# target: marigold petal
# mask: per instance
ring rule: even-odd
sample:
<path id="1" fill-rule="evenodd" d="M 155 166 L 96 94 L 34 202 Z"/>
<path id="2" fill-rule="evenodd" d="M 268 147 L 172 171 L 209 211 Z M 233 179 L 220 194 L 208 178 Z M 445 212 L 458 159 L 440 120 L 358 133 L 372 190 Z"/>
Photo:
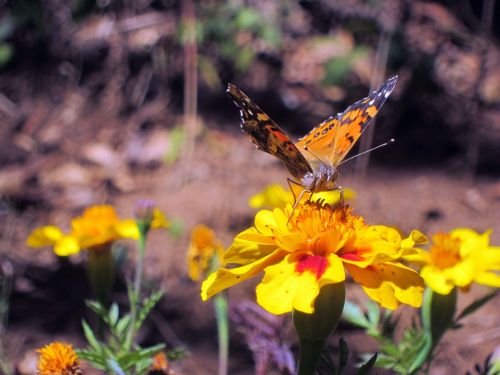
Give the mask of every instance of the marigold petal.
<path id="1" fill-rule="evenodd" d="M 474 263 L 472 258 L 468 258 L 456 264 L 455 266 L 445 269 L 444 272 L 447 278 L 452 280 L 456 286 L 463 287 L 469 285 L 473 281 L 474 275 L 477 271 Z"/>
<path id="2" fill-rule="evenodd" d="M 270 228 L 268 227 L 272 226 L 276 226 L 275 216 L 273 211 L 265 210 L 261 210 L 256 214 L 254 222 L 256 228 L 258 232 L 264 235 L 268 235 L 271 236 L 272 232 Z"/>
<path id="3" fill-rule="evenodd" d="M 248 279 L 254 276 L 265 268 L 275 263 L 280 259 L 284 257 L 283 251 L 278 250 L 252 263 L 232 269 L 222 268 L 211 274 L 203 283 L 201 289 L 201 297 L 203 301 L 205 301 L 221 291 Z"/>
<path id="4" fill-rule="evenodd" d="M 36 229 L 30 234 L 26 241 L 27 246 L 36 248 L 40 247 L 51 246 L 55 244 L 63 235 L 63 233 L 58 227 L 54 226 L 45 226 Z"/>
<path id="5" fill-rule="evenodd" d="M 401 241 L 401 247 L 404 248 L 411 248 L 415 246 L 416 245 L 421 245 L 425 244 L 429 242 L 427 237 L 421 232 L 417 230 L 412 230 L 409 236 Z"/>
<path id="6" fill-rule="evenodd" d="M 54 252 L 59 256 L 68 256 L 79 252 L 81 249 L 78 239 L 72 236 L 64 236 L 57 241 L 54 247 Z"/>
<path id="7" fill-rule="evenodd" d="M 275 265 L 265 268 L 265 275 L 263 279 L 256 289 L 257 301 L 259 305 L 272 314 L 281 314 L 289 312 L 293 309 L 307 313 L 312 313 L 314 310 L 314 301 L 319 293 L 319 286 L 315 275 L 310 272 L 297 273 L 295 269 L 296 263 L 287 258 Z"/>
<path id="8" fill-rule="evenodd" d="M 437 267 L 431 264 L 430 264 L 423 267 L 420 272 L 421 277 L 424 279 L 426 285 L 436 293 L 444 295 L 448 295 L 452 291 L 455 286 L 453 282 L 449 279 L 448 279 L 443 271 Z"/>
<path id="9" fill-rule="evenodd" d="M 224 264 L 232 263 L 237 264 L 246 264 L 251 263 L 275 251 L 277 247 L 272 237 L 260 234 L 253 226 L 240 233 L 236 236 L 232 244 L 223 255 L 223 260 Z"/>
<path id="10" fill-rule="evenodd" d="M 257 302 L 265 309 L 273 314 L 281 314 L 292 311 L 293 309 L 309 314 L 314 312 L 314 302 L 319 293 L 321 287 L 328 284 L 338 283 L 345 280 L 345 272 L 341 261 L 335 254 L 331 254 L 323 263 L 325 267 L 320 270 L 315 267 L 310 268 L 306 265 L 298 271 L 301 261 L 305 255 L 291 254 L 282 261 L 265 269 L 265 275 L 263 279 L 256 289 L 257 297 Z"/>
<path id="11" fill-rule="evenodd" d="M 125 219 L 120 221 L 114 225 L 114 229 L 121 238 L 128 238 L 136 240 L 138 239 L 140 235 L 138 227 L 136 221 L 133 219 Z"/>
<path id="12" fill-rule="evenodd" d="M 165 215 L 160 209 L 156 208 L 154 208 L 153 213 L 153 218 L 151 224 L 151 229 L 164 228 L 168 228 L 171 226 L 171 222 L 167 219 Z"/>
<path id="13" fill-rule="evenodd" d="M 346 266 L 354 280 L 361 285 L 368 296 L 379 303 L 383 307 L 394 310 L 402 303 L 415 307 L 419 307 L 422 303 L 422 298 L 424 287 L 424 282 L 417 272 L 401 264 L 393 263 L 380 264 L 372 265 L 366 268 L 361 268 L 350 264 Z"/>
<path id="14" fill-rule="evenodd" d="M 293 202 L 293 196 L 291 192 L 285 189 L 282 185 L 278 184 L 270 184 L 260 193 L 253 196 L 249 199 L 249 203 L 250 207 L 255 208 L 260 208 L 267 207 L 272 208 L 277 207 L 282 208 L 286 206 L 286 204 Z"/>
<path id="15" fill-rule="evenodd" d="M 488 248 L 489 243 L 489 238 L 492 231 L 487 231 L 481 234 L 478 233 L 471 229 L 467 228 L 458 228 L 451 231 L 450 235 L 455 238 L 459 238 L 461 242 L 460 249 L 460 253 L 463 258 L 467 257 L 469 255 L 478 253 L 478 249 Z"/>
<path id="16" fill-rule="evenodd" d="M 491 246 L 481 250 L 474 253 L 474 260 L 478 268 L 489 270 L 500 270 L 500 247 Z"/>
<path id="17" fill-rule="evenodd" d="M 482 272 L 477 272 L 474 278 L 474 281 L 480 284 L 492 287 L 500 288 L 500 275 L 497 274 L 493 272 L 484 271 Z"/>

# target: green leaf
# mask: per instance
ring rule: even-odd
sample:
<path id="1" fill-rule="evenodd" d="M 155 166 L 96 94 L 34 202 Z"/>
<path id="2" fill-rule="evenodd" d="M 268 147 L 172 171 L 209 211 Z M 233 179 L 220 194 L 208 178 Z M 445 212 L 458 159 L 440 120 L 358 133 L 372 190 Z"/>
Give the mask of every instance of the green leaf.
<path id="1" fill-rule="evenodd" d="M 379 306 L 375 303 L 371 301 L 366 302 L 367 308 L 367 316 L 371 326 L 375 327 L 379 324 L 380 320 L 381 312 Z"/>
<path id="2" fill-rule="evenodd" d="M 115 359 L 108 359 L 107 362 L 108 366 L 112 371 L 118 375 L 126 375 L 126 374 L 122 368 L 119 365 Z"/>
<path id="3" fill-rule="evenodd" d="M 119 317 L 119 309 L 117 304 L 115 303 L 114 302 L 111 306 L 111 307 L 108 314 L 108 324 L 113 327 L 116 325 Z"/>
<path id="4" fill-rule="evenodd" d="M 74 351 L 77 353 L 79 359 L 81 359 L 86 361 L 92 364 L 92 366 L 98 369 L 102 370 L 106 370 L 107 366 L 106 365 L 106 359 L 99 355 L 91 351 L 83 349 L 78 349 Z"/>
<path id="5" fill-rule="evenodd" d="M 165 344 L 158 344 L 153 346 L 135 351 L 130 353 L 127 353 L 119 358 L 119 363 L 124 370 L 126 371 L 130 369 L 134 366 L 136 362 L 150 358 L 151 358 L 157 353 L 165 348 Z"/>
<path id="6" fill-rule="evenodd" d="M 370 327 L 370 323 L 364 314 L 361 310 L 358 305 L 346 299 L 344 306 L 342 317 L 345 320 L 356 326 L 367 329 Z"/>
<path id="7" fill-rule="evenodd" d="M 116 325 L 115 330 L 116 334 L 119 336 L 125 335 L 125 333 L 129 326 L 131 318 L 130 314 L 126 314 L 120 319 Z"/>
<path id="8" fill-rule="evenodd" d="M 428 359 L 432 352 L 432 339 L 431 335 L 427 332 L 423 332 L 423 336 L 422 337 L 423 341 L 423 345 L 420 345 L 414 359 L 410 365 L 408 369 L 410 373 L 413 373 L 420 369 L 423 365 Z"/>
<path id="9" fill-rule="evenodd" d="M 151 295 L 143 301 L 143 305 L 139 311 L 135 326 L 135 329 L 138 331 L 147 316 L 150 312 L 163 296 L 164 292 L 163 290 L 159 290 L 154 292 Z"/>
<path id="10" fill-rule="evenodd" d="M 85 320 L 82 321 L 82 325 L 84 332 L 84 334 L 86 338 L 89 345 L 98 353 L 100 353 L 102 348 L 101 344 L 99 343 L 94 334 L 92 330 Z"/>
<path id="11" fill-rule="evenodd" d="M 92 300 L 85 300 L 85 304 L 93 311 L 102 319 L 105 321 L 109 320 L 108 319 L 108 312 L 106 308 L 100 303 L 96 301 Z"/>
<path id="12" fill-rule="evenodd" d="M 377 361 L 378 353 L 375 353 L 365 364 L 360 367 L 356 373 L 358 375 L 362 375 L 369 374 L 370 370 L 372 369 L 376 362 Z"/>
<path id="13" fill-rule="evenodd" d="M 498 293 L 499 292 L 495 291 L 489 294 L 488 294 L 481 298 L 474 301 L 466 307 L 464 309 L 457 317 L 455 320 L 455 323 L 467 316 L 471 314 L 478 309 L 495 297 Z"/>

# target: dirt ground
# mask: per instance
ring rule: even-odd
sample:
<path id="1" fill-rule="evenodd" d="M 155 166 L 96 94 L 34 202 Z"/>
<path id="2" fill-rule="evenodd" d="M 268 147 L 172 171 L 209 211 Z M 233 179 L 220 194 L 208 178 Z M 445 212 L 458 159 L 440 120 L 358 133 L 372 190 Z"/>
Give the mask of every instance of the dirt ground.
<path id="1" fill-rule="evenodd" d="M 145 271 L 148 285 L 165 288 L 167 293 L 143 331 L 141 339 L 146 343 L 165 341 L 169 347 L 183 345 L 192 355 L 173 364 L 177 374 L 215 374 L 217 365 L 217 350 L 215 324 L 211 302 L 203 303 L 199 297 L 199 286 L 187 279 L 185 258 L 189 231 L 195 224 L 202 223 L 212 226 L 227 247 L 235 234 L 251 225 L 255 211 L 247 206 L 248 198 L 270 183 L 279 182 L 285 184 L 287 174 L 284 168 L 270 156 L 256 150 L 240 131 L 221 131 L 212 127 L 195 145 L 193 153 L 170 165 L 160 164 L 153 168 L 133 168 L 129 170 L 136 187 L 128 192 L 108 193 L 105 201 L 114 204 L 123 217 L 132 216 L 136 200 L 143 198 L 152 199 L 169 217 L 182 224 L 185 233 L 178 238 L 157 232 L 152 234 L 147 253 Z M 11 259 L 15 269 L 16 279 L 11 301 L 11 315 L 7 331 L 9 356 L 29 368 L 36 359 L 34 349 L 56 339 L 81 345 L 83 341 L 80 325 L 82 316 L 88 316 L 81 300 L 89 294 L 85 280 L 83 257 L 60 261 L 48 250 L 32 250 L 25 247 L 24 240 L 30 230 L 39 225 L 54 223 L 64 226 L 77 211 L 71 208 L 35 206 L 26 208 L 22 213 L 7 210 L 2 220 L 14 229 L 7 243 L 4 235 L 0 255 Z M 475 182 L 465 182 L 462 177 L 437 168 L 432 169 L 396 168 L 372 163 L 367 177 L 355 176 L 352 163 L 341 170 L 341 184 L 357 191 L 357 197 L 351 204 L 357 213 L 363 215 L 368 223 L 396 226 L 406 233 L 415 228 L 428 234 L 460 227 L 470 227 L 480 231 L 493 229 L 492 244 L 500 244 L 500 181 L 490 176 L 476 176 Z M 477 313 L 465 319 L 463 329 L 446 334 L 431 374 L 463 374 L 500 346 L 499 312 L 500 301 L 497 297 Z M 230 374 L 253 374 L 253 366 L 250 352 L 245 347 L 241 336 L 232 328 Z M 354 354 L 377 350 L 375 342 L 346 324 L 342 324 L 332 338 L 333 345 L 340 336 L 345 336 Z M 230 294 L 231 300 L 254 299 L 255 280 L 233 288 Z M 470 292 L 459 296 L 459 309 L 488 292 L 488 288 L 474 287 Z M 349 285 L 347 297 L 362 303 L 366 298 L 358 285 Z M 124 303 L 126 296 L 123 279 L 117 285 L 116 300 Z M 130 278 L 131 266 L 125 265 L 123 274 Z M 412 314 L 412 308 L 401 308 L 403 314 Z M 383 153 L 391 153 L 388 147 Z"/>

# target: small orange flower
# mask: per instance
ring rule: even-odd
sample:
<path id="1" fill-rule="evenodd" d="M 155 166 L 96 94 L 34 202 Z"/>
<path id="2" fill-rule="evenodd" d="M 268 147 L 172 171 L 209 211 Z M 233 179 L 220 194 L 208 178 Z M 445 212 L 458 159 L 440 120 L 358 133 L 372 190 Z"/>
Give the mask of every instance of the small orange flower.
<path id="1" fill-rule="evenodd" d="M 432 237 L 433 242 L 428 252 L 419 248 L 417 253 L 405 256 L 408 261 L 421 265 L 420 274 L 429 288 L 442 295 L 447 295 L 457 286 L 464 291 L 468 290 L 473 282 L 496 288 L 500 288 L 500 247 L 489 245 L 490 230 L 482 234 L 468 228 L 457 228 L 448 233 L 438 233 Z"/>
<path id="2" fill-rule="evenodd" d="M 38 247 L 53 246 L 56 254 L 60 256 L 66 256 L 77 253 L 82 249 L 89 249 L 111 244 L 112 242 L 123 238 L 139 239 L 139 230 L 135 219 L 120 219 L 114 207 L 109 205 L 95 205 L 84 210 L 83 215 L 75 218 L 71 222 L 71 232 L 67 234 L 57 227 L 53 226 L 46 226 L 35 229 L 29 236 L 26 242 L 29 247 Z M 152 217 L 151 228 L 168 227 L 169 223 L 160 210 L 154 209 L 152 213 Z"/>
<path id="3" fill-rule="evenodd" d="M 224 250 L 221 243 L 217 238 L 213 230 L 204 225 L 196 225 L 191 232 L 191 240 L 187 256 L 189 277 L 194 281 L 198 281 L 211 266 L 212 261 L 216 256 L 216 259 L 220 259 Z"/>
<path id="4" fill-rule="evenodd" d="M 167 358 L 167 357 L 164 352 L 159 352 L 153 357 L 153 361 L 148 372 L 148 375 L 167 375 L 171 374 L 170 367 L 170 363 Z"/>
<path id="5" fill-rule="evenodd" d="M 41 375 L 80 375 L 82 373 L 77 356 L 71 345 L 58 342 L 53 342 L 36 351 L 40 354 L 38 365 L 38 373 Z"/>

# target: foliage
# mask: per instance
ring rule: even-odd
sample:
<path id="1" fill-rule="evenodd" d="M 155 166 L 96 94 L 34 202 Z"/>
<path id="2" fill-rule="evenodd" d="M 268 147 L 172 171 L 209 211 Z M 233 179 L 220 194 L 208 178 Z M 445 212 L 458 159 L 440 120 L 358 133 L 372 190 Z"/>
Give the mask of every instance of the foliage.
<path id="1" fill-rule="evenodd" d="M 338 344 L 338 352 L 337 365 L 335 365 L 334 361 L 331 354 L 334 351 L 330 348 L 323 351 L 322 354 L 319 372 L 321 374 L 336 375 L 340 375 L 344 373 L 344 371 L 350 371 L 347 367 L 349 356 L 349 349 L 346 341 L 341 337 Z M 377 354 L 375 354 L 367 360 L 364 364 L 360 365 L 358 369 L 354 374 L 359 375 L 369 374 L 374 365 L 377 358 Z"/>
<path id="2" fill-rule="evenodd" d="M 89 345 L 86 349 L 77 350 L 79 357 L 89 362 L 96 368 L 110 373 L 123 374 L 144 374 L 152 362 L 152 357 L 164 348 L 165 344 L 159 344 L 144 348 L 132 343 L 127 333 L 132 329 L 134 335 L 138 332 L 147 316 L 163 295 L 163 291 L 158 291 L 153 293 L 142 301 L 138 309 L 137 319 L 133 323 L 130 312 L 121 316 L 118 305 L 114 302 L 109 309 L 108 309 L 100 303 L 95 301 L 87 301 L 87 306 L 96 313 L 99 318 L 104 322 L 109 331 L 108 339 L 104 342 L 99 340 L 96 334 L 85 320 L 82 322 L 85 336 Z M 136 303 L 133 293 L 129 291 L 129 298 L 131 305 Z"/>

